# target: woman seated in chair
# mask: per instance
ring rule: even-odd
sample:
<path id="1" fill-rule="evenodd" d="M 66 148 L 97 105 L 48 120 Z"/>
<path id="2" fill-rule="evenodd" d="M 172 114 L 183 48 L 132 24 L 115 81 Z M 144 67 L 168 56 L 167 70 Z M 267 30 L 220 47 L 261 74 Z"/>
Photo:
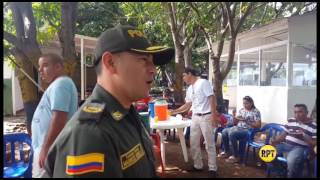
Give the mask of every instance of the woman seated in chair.
<path id="1" fill-rule="evenodd" d="M 243 105 L 244 107 L 239 110 L 238 114 L 234 119 L 234 123 L 238 125 L 228 128 L 227 128 L 222 131 L 222 138 L 225 150 L 224 155 L 220 154 L 220 156 L 228 157 L 228 155 L 232 155 L 225 161 L 235 163 L 237 162 L 244 163 L 244 161 L 245 147 L 248 140 L 248 134 L 250 129 L 253 128 L 260 128 L 261 126 L 261 118 L 260 111 L 255 107 L 253 99 L 249 96 L 245 96 L 243 99 Z M 230 151 L 230 148 L 229 143 L 231 143 L 232 147 L 232 151 Z"/>

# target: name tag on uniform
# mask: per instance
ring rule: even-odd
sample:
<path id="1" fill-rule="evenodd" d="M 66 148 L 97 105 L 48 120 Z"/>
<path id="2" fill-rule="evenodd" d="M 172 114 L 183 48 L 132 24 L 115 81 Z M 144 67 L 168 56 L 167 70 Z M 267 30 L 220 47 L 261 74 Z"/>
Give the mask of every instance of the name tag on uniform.
<path id="1" fill-rule="evenodd" d="M 139 143 L 127 152 L 123 154 L 120 157 L 121 161 L 121 165 L 123 171 L 124 170 L 138 162 L 144 155 L 145 153 L 141 144 Z"/>
<path id="2" fill-rule="evenodd" d="M 72 156 L 68 155 L 67 157 L 66 164 L 66 174 L 71 175 L 77 175 L 92 172 L 104 172 L 104 154 L 100 153 L 90 153 L 86 154 L 77 156 Z"/>

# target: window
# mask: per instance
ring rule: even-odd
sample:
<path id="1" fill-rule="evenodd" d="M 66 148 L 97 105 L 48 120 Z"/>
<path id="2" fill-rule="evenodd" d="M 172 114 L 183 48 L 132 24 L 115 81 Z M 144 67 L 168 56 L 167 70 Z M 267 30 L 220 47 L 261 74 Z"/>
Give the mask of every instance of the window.
<path id="1" fill-rule="evenodd" d="M 316 81 L 317 77 L 316 76 L 317 68 L 316 47 L 313 45 L 300 45 L 294 44 L 292 48 L 293 60 L 293 64 L 292 85 L 295 86 L 316 86 Z"/>
<path id="2" fill-rule="evenodd" d="M 234 61 L 230 70 L 228 74 L 225 79 L 224 78 L 223 84 L 226 84 L 228 86 L 236 86 L 237 84 L 237 56 L 235 53 L 235 56 Z M 221 57 L 221 68 L 225 69 L 227 64 L 226 63 L 227 57 Z"/>
<path id="3" fill-rule="evenodd" d="M 240 66 L 239 81 L 239 85 L 252 85 L 257 86 L 259 81 L 259 58 L 258 51 L 254 51 L 254 52 L 245 53 L 240 55 Z"/>
<path id="4" fill-rule="evenodd" d="M 262 61 L 261 62 L 261 80 L 260 85 L 263 86 L 285 86 L 286 84 L 286 71 L 287 67 L 286 58 L 287 54 L 286 49 L 286 45 L 265 49 L 262 50 L 261 57 Z"/>

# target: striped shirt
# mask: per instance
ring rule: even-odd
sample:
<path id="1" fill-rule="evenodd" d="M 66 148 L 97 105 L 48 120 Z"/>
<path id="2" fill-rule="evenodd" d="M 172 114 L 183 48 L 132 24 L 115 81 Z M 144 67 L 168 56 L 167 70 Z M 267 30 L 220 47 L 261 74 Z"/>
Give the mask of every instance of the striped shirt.
<path id="1" fill-rule="evenodd" d="M 310 121 L 306 123 L 304 123 L 294 118 L 290 118 L 285 126 L 285 131 L 288 133 L 286 137 L 286 141 L 288 144 L 297 145 L 308 146 L 308 145 L 304 139 L 304 137 L 302 136 L 308 136 L 312 138 L 312 139 L 316 139 L 318 137 L 316 136 L 317 130 L 317 126 L 315 122 Z M 303 134 L 305 135 L 301 136 L 296 134 L 296 130 L 297 130 L 299 129 L 303 130 Z"/>

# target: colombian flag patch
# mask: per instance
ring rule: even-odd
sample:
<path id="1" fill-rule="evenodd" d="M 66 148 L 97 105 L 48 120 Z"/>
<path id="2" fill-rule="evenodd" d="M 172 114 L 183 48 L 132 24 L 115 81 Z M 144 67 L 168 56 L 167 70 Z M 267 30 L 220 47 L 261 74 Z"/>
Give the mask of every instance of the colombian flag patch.
<path id="1" fill-rule="evenodd" d="M 88 153 L 90 154 L 86 154 L 77 156 L 72 156 L 68 155 L 67 157 L 66 166 L 66 174 L 71 175 L 78 175 L 91 172 L 103 172 L 104 170 L 104 154 L 100 153 Z"/>

